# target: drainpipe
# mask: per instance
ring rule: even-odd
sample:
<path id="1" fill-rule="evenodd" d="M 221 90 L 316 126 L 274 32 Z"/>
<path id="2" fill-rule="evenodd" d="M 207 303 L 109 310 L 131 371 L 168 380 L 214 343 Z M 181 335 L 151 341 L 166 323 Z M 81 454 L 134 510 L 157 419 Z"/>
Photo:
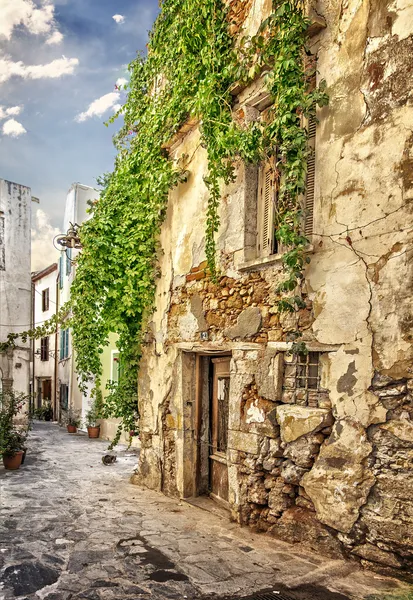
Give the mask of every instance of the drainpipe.
<path id="1" fill-rule="evenodd" d="M 57 387 L 58 355 L 58 333 L 59 329 L 57 324 L 56 326 L 55 339 L 55 346 L 54 369 L 54 392 L 53 394 L 54 420 L 58 421 L 60 416 L 58 409 L 57 402 Z M 56 280 L 56 304 L 55 302 L 56 310 L 56 316 L 59 308 L 59 273 Z"/>
<path id="2" fill-rule="evenodd" d="M 30 414 L 34 408 L 36 395 L 35 380 L 35 338 L 32 338 L 31 341 L 32 367 L 32 396 L 30 400 L 29 408 Z M 31 285 L 31 329 L 34 329 L 35 325 L 35 284 L 32 280 Z"/>

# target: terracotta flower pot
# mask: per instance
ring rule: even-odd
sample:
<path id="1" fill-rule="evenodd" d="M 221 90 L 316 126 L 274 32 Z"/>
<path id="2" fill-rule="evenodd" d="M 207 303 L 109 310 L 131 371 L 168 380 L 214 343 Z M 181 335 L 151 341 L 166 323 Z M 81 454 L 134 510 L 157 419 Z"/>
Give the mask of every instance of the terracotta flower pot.
<path id="1" fill-rule="evenodd" d="M 23 451 L 18 451 L 13 455 L 3 455 L 3 462 L 5 469 L 10 470 L 15 470 L 19 469 L 22 462 L 23 455 Z"/>
<path id="2" fill-rule="evenodd" d="M 87 429 L 89 438 L 99 438 L 100 430 L 100 426 L 88 426 Z"/>
<path id="3" fill-rule="evenodd" d="M 67 425 L 67 429 L 68 433 L 71 433 L 72 434 L 77 432 L 77 427 L 74 425 Z"/>

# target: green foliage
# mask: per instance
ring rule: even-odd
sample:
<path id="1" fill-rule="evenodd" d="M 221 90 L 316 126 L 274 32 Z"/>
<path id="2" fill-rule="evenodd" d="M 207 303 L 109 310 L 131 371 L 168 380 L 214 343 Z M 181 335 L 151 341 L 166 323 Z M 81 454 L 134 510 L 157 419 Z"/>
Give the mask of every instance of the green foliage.
<path id="1" fill-rule="evenodd" d="M 3 390 L 0 394 L 0 454 L 13 456 L 18 451 L 24 448 L 28 432 L 28 427 L 15 426 L 15 417 L 22 412 L 25 403 L 29 401 L 29 396 L 9 390 Z"/>
<path id="2" fill-rule="evenodd" d="M 110 386 L 109 395 L 103 402 L 101 414 L 105 417 L 120 417 L 122 421 L 115 442 L 119 439 L 121 430 L 135 430 L 138 417 L 137 382 L 142 336 L 153 306 L 156 279 L 158 275 L 157 255 L 160 250 L 158 238 L 166 212 L 169 190 L 187 178 L 187 156 L 174 161 L 164 149 L 189 116 L 199 120 L 201 144 L 207 151 L 208 173 L 204 180 L 209 193 L 206 221 L 206 253 L 210 275 L 216 279 L 216 257 L 215 236 L 219 227 L 219 210 L 222 182 L 227 183 L 234 179 L 234 159 L 255 162 L 276 154 L 281 185 L 277 232 L 280 242 L 289 248 L 283 261 L 287 277 L 279 290 L 281 294 L 292 292 L 302 277 L 306 240 L 301 234 L 299 196 L 304 189 L 307 154 L 307 132 L 302 126 L 302 116 L 314 114 L 316 102 L 321 105 L 327 101 L 323 90 L 310 90 L 303 62 L 308 23 L 297 0 L 273 0 L 273 12 L 253 39 L 245 38 L 236 50 L 228 31 L 227 8 L 222 0 L 163 0 L 161 12 L 150 35 L 147 57 L 138 56 L 129 67 L 131 75 L 127 102 L 120 112 L 124 117 L 124 125 L 114 141 L 118 151 L 114 171 L 102 178 L 103 191 L 98 202 L 90 207 L 91 219 L 82 225 L 80 232 L 83 250 L 79 257 L 71 298 L 73 342 L 76 350 L 77 368 L 84 386 L 92 382 L 95 396 L 100 389 L 102 372 L 101 355 L 111 331 L 119 335 L 118 345 L 124 367 L 118 385 Z M 241 126 L 232 117 L 231 85 L 238 79 L 247 82 L 256 76 L 264 66 L 270 66 L 267 83 L 275 104 L 267 121 Z M 302 301 L 299 295 L 280 298 L 279 310 L 295 311 Z"/>
<path id="3" fill-rule="evenodd" d="M 48 401 L 40 407 L 33 410 L 33 418 L 43 421 L 49 421 L 52 419 L 53 415 L 53 409 L 52 409 L 50 401 Z"/>
<path id="4" fill-rule="evenodd" d="M 70 425 L 75 427 L 79 427 L 81 423 L 80 412 L 79 410 L 76 410 L 70 407 L 66 410 L 62 410 L 61 417 L 61 423 L 65 426 Z"/>
<path id="5" fill-rule="evenodd" d="M 53 315 L 41 325 L 27 330 L 20 333 L 9 333 L 5 342 L 0 342 L 0 353 L 4 353 L 16 346 L 16 342 L 19 338 L 24 344 L 29 339 L 39 339 L 50 335 L 56 332 L 58 325 L 62 325 L 67 317 L 69 309 L 69 303 L 67 303 L 61 307 L 57 313 Z"/>

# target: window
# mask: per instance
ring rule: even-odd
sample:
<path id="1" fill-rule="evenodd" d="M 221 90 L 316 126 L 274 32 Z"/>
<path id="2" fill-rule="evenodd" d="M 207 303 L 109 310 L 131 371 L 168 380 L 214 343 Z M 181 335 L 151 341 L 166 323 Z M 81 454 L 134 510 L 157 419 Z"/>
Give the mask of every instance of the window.
<path id="1" fill-rule="evenodd" d="M 62 289 L 63 287 L 63 255 L 61 254 L 59 258 L 59 288 Z"/>
<path id="2" fill-rule="evenodd" d="M 68 398 L 69 386 L 66 384 L 60 384 L 60 403 L 61 407 L 64 411 L 68 409 Z"/>
<path id="3" fill-rule="evenodd" d="M 45 338 L 41 338 L 41 361 L 48 361 L 49 359 L 49 337 L 43 337 Z"/>
<path id="4" fill-rule="evenodd" d="M 60 351 L 59 356 L 61 361 L 62 360 L 68 358 L 69 354 L 69 329 L 63 329 L 61 330 L 60 331 Z"/>
<path id="5" fill-rule="evenodd" d="M 110 377 L 112 382 L 116 382 L 116 384 L 119 380 L 120 368 L 120 356 L 118 351 L 116 351 L 112 350 L 111 355 L 111 375 Z"/>
<path id="6" fill-rule="evenodd" d="M 312 235 L 313 231 L 314 198 L 315 194 L 315 162 L 316 136 L 317 120 L 315 116 L 311 116 L 302 124 L 307 128 L 308 136 L 308 146 L 309 154 L 307 160 L 306 186 L 303 201 L 303 209 L 304 213 L 303 228 L 304 235 L 308 237 Z M 309 74 L 307 79 L 310 91 L 313 91 L 316 86 L 317 60 L 317 55 L 311 55 L 306 57 L 305 62 L 305 66 Z"/>
<path id="7" fill-rule="evenodd" d="M 263 163 L 259 169 L 257 203 L 258 213 L 257 257 L 266 257 L 282 251 L 277 241 L 275 229 L 278 206 L 278 194 L 279 184 L 276 166 L 276 157 L 272 156 Z M 313 232 L 313 222 L 315 187 L 315 163 L 316 131 L 317 121 L 315 116 L 311 116 L 307 119 L 303 119 L 302 126 L 308 130 L 308 146 L 309 152 L 307 161 L 306 187 L 301 202 L 303 212 L 302 233 L 309 238 Z M 308 56 L 306 60 L 306 68 L 309 72 L 308 78 L 309 88 L 313 89 L 316 84 L 316 56 Z M 262 117 L 266 118 L 265 113 L 261 113 Z"/>
<path id="8" fill-rule="evenodd" d="M 71 248 L 67 248 L 66 251 L 66 275 L 70 275 L 71 271 L 71 266 L 72 250 Z"/>
<path id="9" fill-rule="evenodd" d="M 277 241 L 275 235 L 275 224 L 277 193 L 275 161 L 275 157 L 271 157 L 260 167 L 258 185 L 258 230 L 258 255 L 263 257 L 268 256 L 277 252 Z"/>
<path id="10" fill-rule="evenodd" d="M 327 390 L 321 388 L 321 375 L 320 352 L 310 352 L 306 354 L 300 354 L 291 356 L 285 355 L 284 373 L 282 401 L 288 403 L 293 403 L 313 407 L 325 406 L 328 394 Z"/>
<path id="11" fill-rule="evenodd" d="M 49 310 L 49 288 L 45 288 L 47 289 L 42 290 L 42 311 L 44 312 L 48 310 Z"/>

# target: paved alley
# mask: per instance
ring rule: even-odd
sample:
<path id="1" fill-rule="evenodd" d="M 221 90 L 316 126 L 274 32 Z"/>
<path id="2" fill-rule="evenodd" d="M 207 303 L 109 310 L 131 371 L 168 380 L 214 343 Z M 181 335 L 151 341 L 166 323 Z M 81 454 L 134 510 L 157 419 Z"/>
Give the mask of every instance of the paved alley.
<path id="1" fill-rule="evenodd" d="M 276 598 L 341 600 L 379 595 L 405 587 L 397 581 L 361 571 L 355 564 L 316 556 L 304 550 L 237 526 L 225 519 L 188 504 L 130 484 L 129 478 L 137 462 L 137 455 L 124 450 L 118 453 L 117 463 L 104 466 L 101 460 L 108 443 L 89 439 L 84 435 L 71 435 L 53 423 L 35 423 L 29 442 L 25 466 L 14 472 L 0 468 L 1 503 L 0 550 L 1 582 L 0 599 L 51 600 L 87 599 L 94 600 L 238 598 L 266 590 Z"/>

